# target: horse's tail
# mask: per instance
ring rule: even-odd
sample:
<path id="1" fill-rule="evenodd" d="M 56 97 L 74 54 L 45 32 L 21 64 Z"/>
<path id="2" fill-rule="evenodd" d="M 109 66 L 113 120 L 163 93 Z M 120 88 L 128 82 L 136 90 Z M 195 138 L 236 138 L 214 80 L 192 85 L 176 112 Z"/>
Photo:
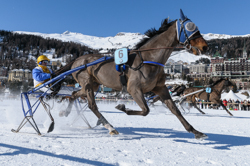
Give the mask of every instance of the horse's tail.
<path id="1" fill-rule="evenodd" d="M 58 75 L 63 73 L 71 69 L 72 66 L 75 61 L 76 60 L 73 60 L 66 65 L 55 71 L 55 75 Z"/>

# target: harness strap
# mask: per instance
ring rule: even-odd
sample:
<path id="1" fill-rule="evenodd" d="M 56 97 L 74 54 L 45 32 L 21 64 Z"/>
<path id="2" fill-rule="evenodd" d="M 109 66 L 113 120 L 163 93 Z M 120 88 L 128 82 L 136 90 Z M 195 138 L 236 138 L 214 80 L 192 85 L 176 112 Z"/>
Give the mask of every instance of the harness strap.
<path id="1" fill-rule="evenodd" d="M 163 67 L 166 65 L 156 62 L 150 61 L 143 61 L 143 63 L 155 64 Z"/>
<path id="2" fill-rule="evenodd" d="M 122 64 L 120 67 L 121 74 L 119 75 L 120 77 L 120 81 L 122 85 L 122 90 L 123 92 L 127 92 L 127 81 L 125 73 L 124 74 L 125 70 L 123 68 Z"/>
<path id="3" fill-rule="evenodd" d="M 128 65 L 125 65 L 128 67 L 136 71 L 137 70 L 139 70 L 143 65 L 144 64 L 153 64 L 158 65 L 163 67 L 166 65 L 157 62 L 149 61 L 144 61 L 141 54 L 141 52 L 139 49 L 138 54 L 141 60 L 141 62 L 138 66 L 134 68 Z"/>

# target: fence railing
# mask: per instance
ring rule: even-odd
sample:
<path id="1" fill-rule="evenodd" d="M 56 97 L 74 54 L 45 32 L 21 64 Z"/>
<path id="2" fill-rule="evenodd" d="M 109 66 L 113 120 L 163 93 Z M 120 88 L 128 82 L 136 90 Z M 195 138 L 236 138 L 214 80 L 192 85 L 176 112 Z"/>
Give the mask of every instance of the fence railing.
<path id="1" fill-rule="evenodd" d="M 97 104 L 120 104 L 133 105 L 137 105 L 137 103 L 132 99 L 95 99 Z M 233 103 L 227 103 L 227 106 L 226 106 L 228 110 L 239 110 L 250 111 L 250 102 L 249 104 Z M 211 102 L 196 102 L 198 108 L 203 109 L 223 109 L 222 107 L 218 105 Z M 19 100 L 19 98 L 18 96 L 14 96 L 2 97 L 1 95 L 0 100 L 0 101 L 9 100 Z M 187 107 L 193 107 L 192 103 L 188 101 L 183 102 L 184 106 L 186 104 Z M 37 98 L 35 96 L 31 96 L 31 100 L 33 98 Z"/>
<path id="2" fill-rule="evenodd" d="M 229 110 L 235 110 L 250 111 L 250 102 L 248 105 L 248 103 L 246 104 L 242 103 L 244 104 L 238 103 L 227 103 L 226 109 L 227 108 Z M 215 104 L 212 102 L 198 102 L 196 103 L 199 108 L 202 109 L 223 109 L 222 106 Z M 190 102 L 185 102 L 187 103 L 192 106 L 192 103 Z"/>

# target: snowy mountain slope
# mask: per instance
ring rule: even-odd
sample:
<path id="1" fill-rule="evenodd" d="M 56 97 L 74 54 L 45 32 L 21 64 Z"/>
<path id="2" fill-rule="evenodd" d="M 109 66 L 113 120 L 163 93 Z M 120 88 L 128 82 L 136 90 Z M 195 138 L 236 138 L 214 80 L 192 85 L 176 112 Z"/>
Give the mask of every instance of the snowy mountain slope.
<path id="1" fill-rule="evenodd" d="M 132 49 L 135 45 L 137 43 L 142 39 L 146 37 L 145 35 L 138 33 L 129 33 L 121 32 L 116 35 L 117 36 L 101 37 L 85 35 L 80 33 L 71 32 L 67 31 L 61 34 L 53 33 L 55 34 L 47 34 L 36 32 L 32 32 L 16 31 L 13 33 L 26 34 L 35 35 L 40 36 L 44 38 L 52 38 L 60 40 L 67 42 L 74 42 L 82 44 L 95 49 L 101 49 L 105 50 L 110 49 L 116 49 L 126 47 Z M 192 54 L 191 54 L 184 50 L 185 51 L 173 52 L 172 55 L 169 60 L 176 61 L 181 60 L 188 63 L 193 62 L 201 58 L 201 57 L 210 59 L 208 56 L 204 55 L 200 56 L 196 56 Z M 228 39 L 234 37 L 245 37 L 250 36 L 250 34 L 246 35 L 238 36 L 233 35 L 217 34 L 207 33 L 209 34 L 203 34 L 203 36 L 205 40 L 218 39 Z"/>
<path id="2" fill-rule="evenodd" d="M 202 35 L 205 40 L 220 39 L 229 39 L 235 37 L 249 37 L 250 35 L 250 34 L 244 35 L 239 35 L 235 36 L 237 35 L 233 35 L 219 34 L 215 34 L 209 33 L 207 34 L 202 34 Z"/>
<path id="3" fill-rule="evenodd" d="M 67 42 L 74 42 L 82 44 L 95 49 L 101 49 L 99 48 L 108 49 L 114 49 L 126 47 L 132 48 L 133 46 L 146 36 L 139 33 L 127 33 L 121 32 L 116 35 L 117 36 L 111 37 L 99 37 L 86 35 L 79 33 L 71 32 L 67 31 L 61 34 L 45 34 L 37 32 L 32 32 L 16 31 L 15 33 L 25 34 L 34 35 L 40 36 L 44 38 L 52 38 L 60 40 Z"/>

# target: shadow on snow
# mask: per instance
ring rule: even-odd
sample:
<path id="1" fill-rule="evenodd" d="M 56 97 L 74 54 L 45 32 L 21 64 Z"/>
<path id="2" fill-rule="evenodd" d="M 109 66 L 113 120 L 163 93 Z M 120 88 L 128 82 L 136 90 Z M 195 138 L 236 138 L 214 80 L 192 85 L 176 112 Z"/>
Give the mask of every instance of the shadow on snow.
<path id="1" fill-rule="evenodd" d="M 44 155 L 45 156 L 58 158 L 68 160 L 75 162 L 84 163 L 92 165 L 101 165 L 114 166 L 113 164 L 103 163 L 105 162 L 94 161 L 82 158 L 70 156 L 68 155 L 64 155 L 62 154 L 58 155 L 50 152 L 46 152 L 41 150 L 39 150 L 28 148 L 17 146 L 11 145 L 0 143 L 0 147 L 8 148 L 12 149 L 16 149 L 16 151 L 9 153 L 4 153 L 0 154 L 0 156 L 6 155 L 5 156 L 11 155 L 9 156 L 11 156 L 23 154 L 35 153 L 40 155 Z"/>
<path id="2" fill-rule="evenodd" d="M 231 135 L 216 134 L 210 133 L 205 133 L 207 134 L 209 138 L 204 141 L 193 142 L 194 136 L 192 133 L 188 133 L 179 131 L 177 131 L 170 129 L 150 128 L 137 128 L 131 127 L 129 128 L 117 128 L 117 129 L 123 136 L 124 137 L 119 139 L 124 140 L 131 140 L 135 139 L 152 138 L 175 138 L 174 141 L 179 142 L 195 144 L 210 145 L 214 145 L 214 149 L 230 150 L 231 147 L 238 146 L 243 146 L 250 145 L 250 137 L 239 136 Z M 192 139 L 191 141 L 187 140 L 182 140 L 183 138 L 186 139 Z"/>

